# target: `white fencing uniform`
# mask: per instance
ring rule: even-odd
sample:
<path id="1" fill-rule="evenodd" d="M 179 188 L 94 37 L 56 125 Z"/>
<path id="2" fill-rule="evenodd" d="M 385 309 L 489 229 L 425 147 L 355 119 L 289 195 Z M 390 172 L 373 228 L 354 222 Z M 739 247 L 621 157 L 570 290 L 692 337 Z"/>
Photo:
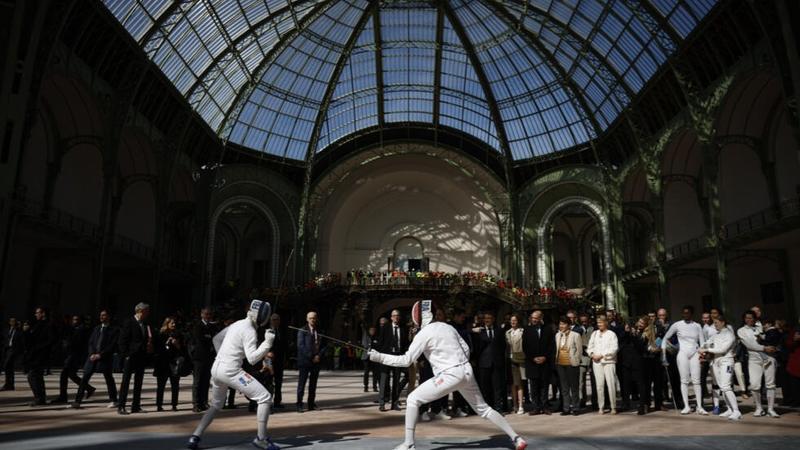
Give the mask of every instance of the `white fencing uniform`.
<path id="1" fill-rule="evenodd" d="M 434 322 L 424 326 L 413 339 L 407 352 L 403 355 L 389 355 L 370 350 L 369 356 L 372 361 L 394 367 L 408 367 L 423 354 L 429 362 L 435 376 L 421 384 L 407 397 L 405 448 L 414 448 L 414 431 L 419 414 L 419 406 L 429 403 L 446 396 L 455 391 L 460 393 L 478 415 L 491 421 L 503 430 L 516 444 L 518 436 L 503 416 L 492 409 L 485 401 L 481 394 L 469 362 L 469 347 L 453 327 L 443 322 Z"/>
<path id="2" fill-rule="evenodd" d="M 776 359 L 764 351 L 765 347 L 758 342 L 757 337 L 760 331 L 758 327 L 750 327 L 746 325 L 737 330 L 737 335 L 742 343 L 748 349 L 748 366 L 750 378 L 750 388 L 756 407 L 755 415 L 762 415 L 761 393 L 762 377 L 763 376 L 767 392 L 768 406 L 769 415 L 778 416 L 774 411 L 775 393 L 776 386 L 775 381 L 777 363 Z"/>
<path id="3" fill-rule="evenodd" d="M 272 345 L 273 339 L 265 339 L 260 346 L 257 339 L 256 326 L 250 318 L 245 318 L 234 323 L 224 330 L 223 338 L 211 370 L 211 382 L 212 390 L 209 408 L 194 433 L 195 437 L 201 435 L 213 419 L 216 412 L 221 409 L 226 398 L 228 388 L 235 389 L 250 399 L 258 403 L 257 419 L 259 428 L 259 438 L 266 439 L 266 425 L 269 415 L 272 396 L 262 384 L 242 369 L 242 362 L 246 358 L 249 363 L 254 366 L 263 360 Z"/>
<path id="4" fill-rule="evenodd" d="M 704 344 L 705 338 L 702 327 L 697 322 L 681 320 L 672 324 L 662 340 L 662 350 L 666 351 L 668 341 L 672 336 L 677 334 L 679 345 L 679 349 L 676 359 L 681 380 L 681 391 L 685 407 L 683 413 L 689 413 L 688 387 L 692 383 L 695 393 L 698 413 L 705 414 L 705 410 L 702 407 L 701 368 L 698 349 Z"/>
<path id="5" fill-rule="evenodd" d="M 717 385 L 730 411 L 725 413 L 724 417 L 731 417 L 731 414 L 735 414 L 734 419 L 740 417 L 737 401 L 734 393 L 732 384 L 734 371 L 734 352 L 736 341 L 736 337 L 733 332 L 730 326 L 714 334 L 711 334 L 709 340 L 705 342 L 704 349 L 714 357 L 711 363 L 712 374 Z"/>

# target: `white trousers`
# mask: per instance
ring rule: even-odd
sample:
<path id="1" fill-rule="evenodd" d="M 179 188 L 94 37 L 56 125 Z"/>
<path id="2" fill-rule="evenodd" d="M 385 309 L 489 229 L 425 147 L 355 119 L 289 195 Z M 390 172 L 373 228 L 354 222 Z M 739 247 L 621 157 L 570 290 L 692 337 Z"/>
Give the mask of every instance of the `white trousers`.
<path id="1" fill-rule="evenodd" d="M 604 386 L 608 387 L 610 406 L 611 410 L 616 410 L 616 389 L 617 383 L 616 368 L 616 364 L 604 364 L 593 362 L 592 368 L 596 383 L 597 392 L 598 406 L 602 409 L 605 403 L 605 397 Z"/>
<path id="2" fill-rule="evenodd" d="M 687 352 L 679 351 L 676 358 L 682 385 L 691 383 L 696 386 L 700 386 L 701 374 L 701 367 L 699 359 L 699 352 L 695 351 L 691 355 Z"/>
<path id="3" fill-rule="evenodd" d="M 764 355 L 755 356 L 751 352 L 748 361 L 748 366 L 750 378 L 750 390 L 754 392 L 759 392 L 762 384 L 762 375 L 764 378 L 766 390 L 772 390 L 776 388 L 775 379 L 777 362 L 775 358 L 768 356 L 764 357 Z"/>
<path id="4" fill-rule="evenodd" d="M 477 414 L 482 417 L 486 417 L 492 409 L 485 401 L 476 382 L 470 366 L 467 364 L 449 369 L 426 381 L 414 389 L 407 398 L 407 407 L 419 407 L 424 404 L 429 403 L 446 396 L 453 392 L 458 391 Z"/>
<path id="5" fill-rule="evenodd" d="M 712 371 L 715 383 L 722 393 L 733 391 L 734 362 L 714 362 L 712 365 Z"/>
<path id="6" fill-rule="evenodd" d="M 211 384 L 212 390 L 210 404 L 209 406 L 216 409 L 221 409 L 224 404 L 227 394 L 228 388 L 234 389 L 257 403 L 268 403 L 272 401 L 272 396 L 263 385 L 240 367 L 232 367 L 216 362 L 212 365 L 211 376 Z"/>

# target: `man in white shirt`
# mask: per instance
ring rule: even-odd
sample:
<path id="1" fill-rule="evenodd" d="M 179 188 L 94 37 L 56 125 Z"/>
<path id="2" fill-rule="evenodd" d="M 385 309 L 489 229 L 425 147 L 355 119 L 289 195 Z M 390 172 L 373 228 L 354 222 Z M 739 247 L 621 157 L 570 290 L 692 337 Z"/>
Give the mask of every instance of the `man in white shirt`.
<path id="1" fill-rule="evenodd" d="M 267 425 L 272 400 L 272 396 L 261 383 L 242 369 L 242 363 L 245 358 L 254 367 L 263 360 L 271 348 L 275 337 L 274 331 L 268 327 L 265 332 L 264 340 L 259 346 L 256 332 L 258 327 L 267 325 L 271 316 L 271 309 L 269 303 L 253 299 L 246 318 L 238 321 L 223 330 L 222 338 L 211 371 L 212 392 L 210 405 L 188 442 L 187 447 L 193 450 L 198 448 L 203 433 L 223 405 L 229 388 L 235 389 L 250 399 L 258 403 L 257 415 L 258 433 L 252 443 L 255 447 L 267 450 L 280 450 L 277 446 L 271 442 L 267 434 Z M 218 336 L 214 338 L 215 344 L 219 342 Z"/>
<path id="2" fill-rule="evenodd" d="M 369 355 L 370 360 L 393 367 L 408 367 L 424 354 L 434 373 L 434 377 L 424 382 L 408 396 L 405 420 L 405 441 L 394 450 L 409 450 L 415 448 L 415 429 L 419 415 L 419 407 L 456 391 L 460 392 L 476 413 L 498 426 L 512 439 L 515 450 L 524 450 L 528 444 L 511 427 L 503 416 L 488 406 L 483 398 L 474 377 L 469 360 L 469 347 L 453 327 L 443 322 L 443 313 L 436 317 L 436 312 L 432 301 L 424 300 L 415 304 L 412 313 L 413 322 L 421 328 L 405 354 L 391 355 L 370 350 Z"/>
<path id="3" fill-rule="evenodd" d="M 683 320 L 672 323 L 662 341 L 662 359 L 666 366 L 666 352 L 669 340 L 672 336 L 677 334 L 679 345 L 679 350 L 676 358 L 681 380 L 681 391 L 684 407 L 680 414 L 691 414 L 691 409 L 689 405 L 689 383 L 693 384 L 696 400 L 696 412 L 701 415 L 709 414 L 702 408 L 702 392 L 700 383 L 701 375 L 701 368 L 698 349 L 705 343 L 702 327 L 691 319 L 695 309 L 688 304 L 682 311 Z"/>

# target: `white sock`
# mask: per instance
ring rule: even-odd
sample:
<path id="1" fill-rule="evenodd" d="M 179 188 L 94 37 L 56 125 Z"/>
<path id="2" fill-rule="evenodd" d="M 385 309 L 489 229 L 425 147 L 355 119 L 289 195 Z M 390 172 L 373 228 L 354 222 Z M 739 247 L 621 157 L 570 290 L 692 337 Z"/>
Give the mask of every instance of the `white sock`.
<path id="1" fill-rule="evenodd" d="M 681 393 L 684 404 L 684 408 L 686 408 L 690 407 L 689 400 L 689 388 L 688 384 L 681 383 Z"/>
<path id="2" fill-rule="evenodd" d="M 762 401 L 760 391 L 752 390 L 751 393 L 752 397 L 753 397 L 756 408 L 756 410 L 763 410 Z"/>
<path id="3" fill-rule="evenodd" d="M 774 411 L 775 401 L 775 389 L 767 389 L 768 410 L 773 411 Z"/>
<path id="4" fill-rule="evenodd" d="M 485 417 L 486 419 L 490 421 L 507 434 L 512 440 L 519 435 L 515 432 L 512 428 L 506 419 L 500 414 L 496 411 L 492 409 Z"/>
<path id="5" fill-rule="evenodd" d="M 210 424 L 213 420 L 218 410 L 215 406 L 210 406 L 210 408 L 205 412 L 193 434 L 197 436 L 201 436 L 205 430 Z"/>
<path id="6" fill-rule="evenodd" d="M 698 410 L 703 409 L 702 403 L 703 399 L 702 394 L 702 387 L 698 384 L 693 383 L 693 387 L 695 395 L 697 407 Z"/>
<path id="7" fill-rule="evenodd" d="M 408 447 L 414 445 L 415 441 L 415 429 L 419 416 L 419 407 L 409 401 L 406 406 L 405 429 L 405 443 Z"/>
<path id="8" fill-rule="evenodd" d="M 735 412 L 739 412 L 738 404 L 737 401 L 735 393 L 731 390 L 732 391 L 727 391 L 723 393 L 725 397 L 726 402 L 729 408 Z"/>
<path id="9" fill-rule="evenodd" d="M 271 405 L 268 403 L 259 403 L 257 408 L 258 436 L 257 436 L 259 440 L 263 440 L 267 438 L 267 426 L 270 413 L 271 409 Z"/>

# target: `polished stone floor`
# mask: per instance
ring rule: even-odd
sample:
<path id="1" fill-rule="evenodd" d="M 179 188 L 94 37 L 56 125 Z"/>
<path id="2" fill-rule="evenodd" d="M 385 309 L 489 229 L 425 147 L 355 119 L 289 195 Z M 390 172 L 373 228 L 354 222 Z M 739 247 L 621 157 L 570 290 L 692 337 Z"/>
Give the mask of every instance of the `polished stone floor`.
<path id="1" fill-rule="evenodd" d="M 739 448 L 773 450 L 800 448 L 800 414 L 797 410 L 780 409 L 784 416 L 778 419 L 746 417 L 737 424 L 717 417 L 681 416 L 674 411 L 658 412 L 641 417 L 629 412 L 615 416 L 588 413 L 578 416 L 506 416 L 513 427 L 528 440 L 532 448 L 573 449 L 724 449 Z M 145 379 L 143 406 L 147 412 L 123 417 L 108 409 L 102 377 L 97 376 L 92 380 L 99 389 L 82 410 L 66 409 L 66 405 L 51 405 L 34 408 L 27 407 L 31 395 L 21 374 L 15 392 L 0 392 L 0 449 L 57 449 L 68 448 L 85 450 L 106 448 L 147 449 L 180 449 L 198 421 L 199 415 L 191 412 L 190 395 L 191 378 L 182 379 L 179 412 L 154 412 L 155 380 L 148 375 Z M 318 403 L 322 410 L 299 414 L 291 410 L 274 414 L 270 420 L 270 433 L 282 448 L 314 447 L 320 449 L 392 449 L 403 437 L 403 412 L 379 412 L 374 402 L 376 394 L 363 392 L 360 374 L 355 372 L 322 373 L 318 393 Z M 420 423 L 417 430 L 418 449 L 495 449 L 510 448 L 507 438 L 489 423 L 476 416 L 451 420 Z M 255 429 L 255 416 L 246 410 L 244 398 L 238 397 L 238 409 L 221 411 L 203 439 L 203 448 L 228 449 L 249 448 Z M 287 405 L 293 404 L 297 375 L 289 371 L 283 391 Z M 57 394 L 58 378 L 55 374 L 47 378 L 48 393 Z M 744 412 L 752 411 L 751 400 L 743 400 Z M 74 396 L 74 384 L 69 393 Z"/>

